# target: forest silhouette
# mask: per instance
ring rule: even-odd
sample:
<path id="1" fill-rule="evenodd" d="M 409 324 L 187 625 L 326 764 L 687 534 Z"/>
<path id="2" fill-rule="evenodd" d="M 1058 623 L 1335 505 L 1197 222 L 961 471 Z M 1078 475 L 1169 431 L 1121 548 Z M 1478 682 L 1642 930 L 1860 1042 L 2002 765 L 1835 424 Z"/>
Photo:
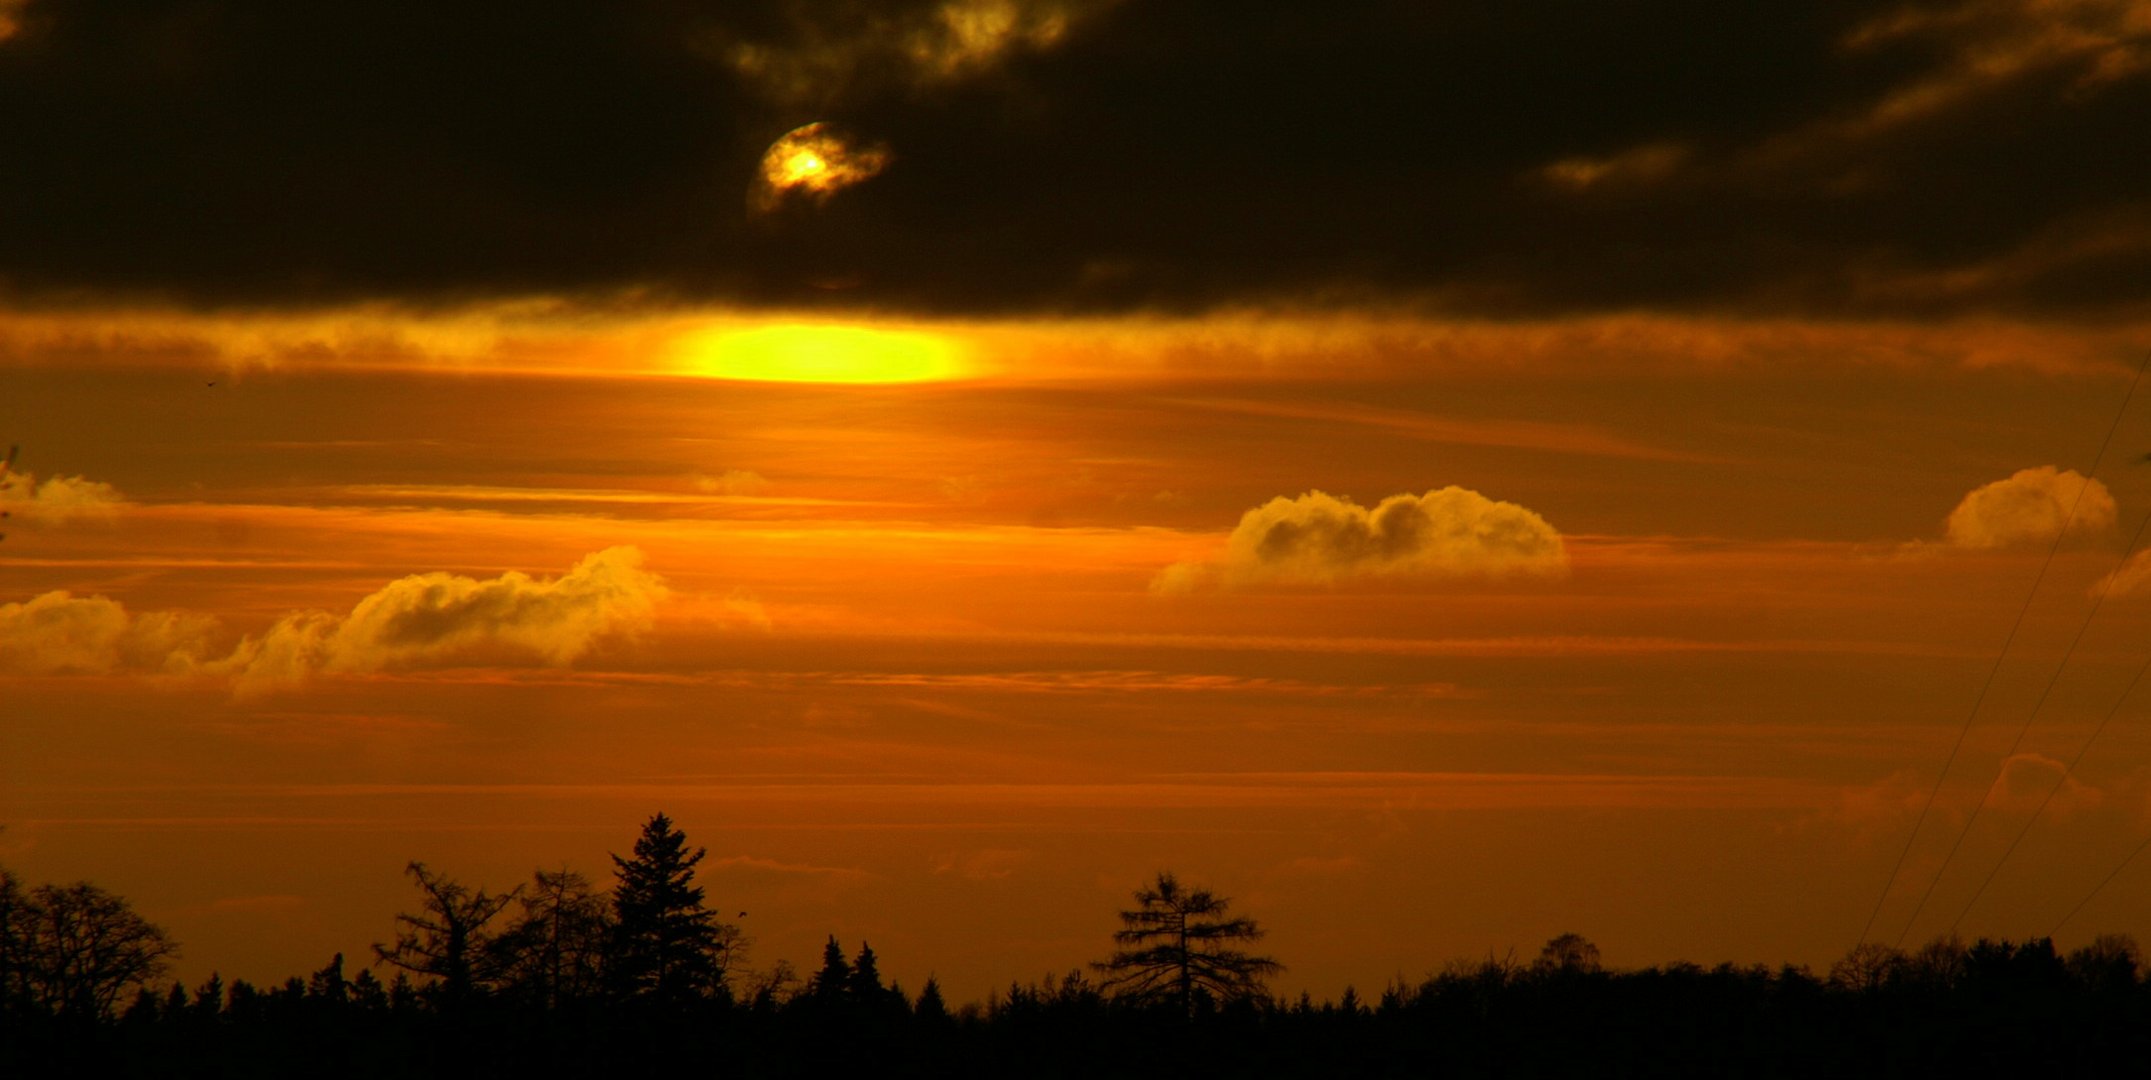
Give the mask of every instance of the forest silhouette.
<path id="1" fill-rule="evenodd" d="M 1952 1069 L 2062 1073 L 2151 1067 L 2151 993 L 2134 940 L 2109 934 L 2064 955 L 2046 940 L 1937 940 L 1913 951 L 1863 942 L 1821 975 L 1803 967 L 1674 964 L 1611 971 L 1588 939 L 1564 933 L 1527 960 L 1511 954 L 1455 963 L 1418 980 L 1397 977 L 1369 1000 L 1348 986 L 1336 1000 L 1280 999 L 1266 988 L 1281 963 L 1246 950 L 1264 931 L 1226 899 L 1164 871 L 1133 892 L 1105 959 L 952 1007 L 931 977 L 916 993 L 883 980 L 873 948 L 828 938 L 818 970 L 803 978 L 783 961 L 751 970 L 745 937 L 712 908 L 694 873 L 704 854 L 661 812 L 646 822 L 606 892 L 574 870 L 539 870 L 521 886 L 491 894 L 415 861 L 406 868 L 416 894 L 368 965 L 353 968 L 340 953 L 319 969 L 268 988 L 212 976 L 194 989 L 164 979 L 178 946 L 119 897 L 88 883 L 30 886 L 0 867 L 0 1076 L 507 1076 L 635 1069 L 718 1076 L 1103 1076 L 1926 1075 Z"/>

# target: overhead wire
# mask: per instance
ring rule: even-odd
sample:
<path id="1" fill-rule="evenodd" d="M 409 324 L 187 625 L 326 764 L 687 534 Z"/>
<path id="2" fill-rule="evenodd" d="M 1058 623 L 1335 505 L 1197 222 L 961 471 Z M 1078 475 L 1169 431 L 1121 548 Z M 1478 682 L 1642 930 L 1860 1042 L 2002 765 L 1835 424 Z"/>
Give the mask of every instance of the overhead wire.
<path id="1" fill-rule="evenodd" d="M 2009 760 L 2014 757 L 2058 684 L 2110 591 L 2110 575 L 2096 594 L 2072 638 L 2003 757 L 1996 776 L 1997 784 Z M 1994 787 L 1991 783 L 1966 820 L 1914 909 L 1896 943 L 1901 946 L 1922 912 L 1992 798 Z M 2151 525 L 2151 516 L 2147 516 L 2136 531 L 2114 572 L 2118 573 L 2136 549 L 2144 533 L 2145 525 Z M 2083 488 L 2079 488 L 2079 499 L 2093 481 L 2087 475 Z M 1979 891 L 1984 892 L 1984 883 Z M 1952 931 L 1957 924 L 1952 922 Z M 2016 846 L 2012 841 L 2011 850 Z M 1964 916 L 1960 913 L 1958 921 Z M 1987 880 L 1991 882 L 1993 874 Z"/>
<path id="2" fill-rule="evenodd" d="M 1866 943 L 1873 926 L 1903 870 L 1904 866 L 1978 715 L 2079 510 L 2085 493 L 2104 458 L 2151 361 L 2151 353 L 2147 353 L 2144 362 L 2140 363 L 2092 462 L 2084 485 L 2080 487 L 2060 528 L 1979 690 L 1920 812 L 1860 933 L 1859 943 Z"/>
<path id="3" fill-rule="evenodd" d="M 2151 671 L 2151 656 L 2147 658 L 2137 669 L 2113 704 L 2064 767 L 2059 777 L 2007 846 L 1998 860 L 1950 925 L 1950 932 L 1954 933 L 2000 873 L 2030 830 L 2037 822 L 2058 793 L 2066 787 L 2077 766 L 2106 728 L 2119 713 L 2147 671 Z M 2147 527 L 2151 527 L 2151 513 L 2146 513 L 2114 574 L 2119 573 L 2138 549 Z M 2110 574 L 2101 587 L 2097 600 L 2101 601 L 2112 592 L 2114 577 Z M 2092 610 L 2095 615 L 2098 606 L 2095 602 Z"/>
<path id="4" fill-rule="evenodd" d="M 2051 939 L 2123 872 L 2129 866 L 2151 846 L 2151 837 L 2148 837 L 2135 848 L 2055 924 L 2046 936 Z"/>

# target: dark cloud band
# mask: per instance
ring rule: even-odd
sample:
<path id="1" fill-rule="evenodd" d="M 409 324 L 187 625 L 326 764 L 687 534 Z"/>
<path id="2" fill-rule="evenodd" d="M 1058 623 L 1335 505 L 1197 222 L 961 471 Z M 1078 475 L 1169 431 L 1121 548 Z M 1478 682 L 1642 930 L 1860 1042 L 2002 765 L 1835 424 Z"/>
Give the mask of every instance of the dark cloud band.
<path id="1" fill-rule="evenodd" d="M 1216 305 L 1398 303 L 1485 314 L 1652 308 L 1730 312 L 2139 314 L 2151 292 L 2151 201 L 2130 155 L 2151 105 L 2150 42 L 2123 0 L 1995 0 L 1939 11 L 1870 3 L 1739 5 L 1690 0 L 1449 5 L 957 0 L 942 3 L 424 2 L 312 5 L 263 0 L 33 0 L 14 7 L 0 64 L 0 287 L 18 303 L 147 296 L 201 305 L 294 305 L 382 298 L 428 304 L 526 293 L 633 292 L 666 300 L 993 313 L 1198 310 Z M 839 125 L 892 152 L 881 175 L 793 214 L 755 215 L 751 191 L 773 140 L 816 120 Z"/>

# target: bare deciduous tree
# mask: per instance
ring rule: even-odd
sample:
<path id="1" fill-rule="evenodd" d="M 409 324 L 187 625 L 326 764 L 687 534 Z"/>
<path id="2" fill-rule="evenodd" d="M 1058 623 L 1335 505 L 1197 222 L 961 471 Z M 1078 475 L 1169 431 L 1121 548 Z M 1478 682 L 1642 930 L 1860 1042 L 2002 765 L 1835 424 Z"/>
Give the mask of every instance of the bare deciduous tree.
<path id="1" fill-rule="evenodd" d="M 502 979 L 513 991 L 550 1009 L 563 1001 L 594 996 L 601 992 L 605 954 L 613 931 L 612 906 L 608 897 L 596 892 L 585 876 L 565 869 L 557 872 L 538 870 L 520 895 L 521 912 L 513 926 L 493 942 Z"/>
<path id="2" fill-rule="evenodd" d="M 1600 951 L 1596 945 L 1580 934 L 1564 933 L 1548 941 L 1531 967 L 1532 971 L 1539 974 L 1581 975 L 1599 973 L 1602 969 Z"/>
<path id="3" fill-rule="evenodd" d="M 24 892 L 12 875 L 0 870 L 0 990 L 22 1004 L 54 1014 L 102 1019 L 108 1017 L 122 994 L 162 976 L 178 950 L 165 931 L 137 915 L 123 898 L 86 882 L 67 886 L 46 885 Z"/>
<path id="4" fill-rule="evenodd" d="M 27 1002 L 27 991 L 24 975 L 28 928 L 28 897 L 16 876 L 4 867 L 0 867 L 0 1014 Z"/>
<path id="5" fill-rule="evenodd" d="M 377 959 L 415 975 L 434 979 L 448 1001 L 454 1002 L 491 987 L 498 977 L 501 952 L 494 946 L 487 926 L 521 895 L 521 888 L 498 894 L 488 894 L 431 872 L 423 863 L 413 861 L 406 869 L 422 893 L 422 908 L 417 914 L 397 914 L 398 931 L 394 945 L 374 944 Z"/>
<path id="6" fill-rule="evenodd" d="M 1828 979 L 1829 985 L 1840 989 L 1856 991 L 1878 990 L 1900 976 L 1906 964 L 1906 958 L 1902 951 L 1878 942 L 1866 942 L 1856 946 L 1830 968 Z"/>

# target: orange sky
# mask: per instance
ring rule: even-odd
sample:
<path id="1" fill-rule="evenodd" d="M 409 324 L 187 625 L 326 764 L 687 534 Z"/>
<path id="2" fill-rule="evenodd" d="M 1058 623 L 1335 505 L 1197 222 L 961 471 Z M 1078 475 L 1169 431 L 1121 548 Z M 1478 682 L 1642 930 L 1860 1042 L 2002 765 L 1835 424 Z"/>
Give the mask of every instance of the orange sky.
<path id="1" fill-rule="evenodd" d="M 1829 961 L 1853 943 L 2076 489 L 2128 385 L 2141 333 L 2034 321 L 1820 322 L 1629 316 L 1493 323 L 1364 314 L 1154 320 L 850 323 L 815 362 L 886 375 L 873 335 L 897 330 L 961 360 L 903 383 L 800 383 L 711 378 L 686 357 L 712 334 L 812 321 L 789 315 L 580 312 L 506 306 L 416 315 L 360 308 L 286 316 L 77 309 L 0 319 L 0 441 L 21 444 L 0 568 L 0 859 L 31 880 L 93 879 L 128 896 L 183 943 L 182 975 L 279 979 L 386 937 L 409 859 L 497 888 L 561 863 L 596 876 L 660 808 L 707 848 L 710 898 L 754 938 L 753 965 L 810 962 L 825 935 L 872 941 L 885 969 L 914 989 L 931 970 L 960 998 L 1102 957 L 1118 904 L 1161 867 L 1217 888 L 1269 928 L 1284 990 L 1331 994 L 1576 930 L 1617 963 Z M 2132 405 L 1879 925 L 1894 937 L 2151 504 L 2151 393 Z M 2151 729 L 2130 701 L 1961 928 L 1968 934 L 2041 935 L 2151 828 Z M 1913 937 L 1942 931 L 2144 657 L 2151 592 L 2129 578 L 2107 598 Z M 2128 871 L 2064 933 L 2146 932 L 2147 864 Z M 1420 525 L 1383 532 L 1364 514 L 1395 496 Z"/>

